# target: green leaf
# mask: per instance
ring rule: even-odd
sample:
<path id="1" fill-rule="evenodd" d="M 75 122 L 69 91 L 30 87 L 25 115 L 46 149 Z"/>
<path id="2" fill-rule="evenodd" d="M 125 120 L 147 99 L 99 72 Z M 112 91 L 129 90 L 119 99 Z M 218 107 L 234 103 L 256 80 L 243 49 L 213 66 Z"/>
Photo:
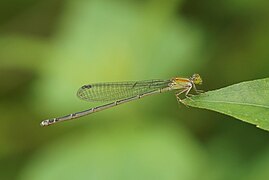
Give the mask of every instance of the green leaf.
<path id="1" fill-rule="evenodd" d="M 241 120 L 255 125 L 260 128 L 265 130 L 269 130 L 269 78 L 264 79 L 256 80 L 235 84 L 218 90 L 211 91 L 195 96 L 190 99 L 188 98 L 184 99 L 184 102 L 189 106 L 201 108 L 216 111 L 236 118 Z"/>

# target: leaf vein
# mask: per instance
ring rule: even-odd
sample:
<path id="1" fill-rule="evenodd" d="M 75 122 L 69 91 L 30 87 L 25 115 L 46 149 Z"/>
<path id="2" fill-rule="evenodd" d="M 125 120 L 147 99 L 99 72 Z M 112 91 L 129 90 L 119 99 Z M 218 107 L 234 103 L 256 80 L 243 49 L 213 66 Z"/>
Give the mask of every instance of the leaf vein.
<path id="1" fill-rule="evenodd" d="M 221 103 L 230 104 L 241 105 L 252 106 L 257 107 L 268 108 L 269 110 L 269 106 L 257 104 L 248 103 L 244 103 L 229 101 L 215 101 L 201 100 L 203 101 L 199 100 L 198 101 L 201 102 L 216 103 Z M 197 100 L 195 100 L 196 101 L 197 103 Z"/>

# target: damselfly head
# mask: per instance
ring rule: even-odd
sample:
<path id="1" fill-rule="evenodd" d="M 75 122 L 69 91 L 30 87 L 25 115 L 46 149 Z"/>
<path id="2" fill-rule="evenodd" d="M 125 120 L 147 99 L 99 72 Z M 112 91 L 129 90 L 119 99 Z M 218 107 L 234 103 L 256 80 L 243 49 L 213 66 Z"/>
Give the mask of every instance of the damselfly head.
<path id="1" fill-rule="evenodd" d="M 191 78 L 190 79 L 194 84 L 201 85 L 202 83 L 202 79 L 200 75 L 198 74 L 193 74 Z"/>

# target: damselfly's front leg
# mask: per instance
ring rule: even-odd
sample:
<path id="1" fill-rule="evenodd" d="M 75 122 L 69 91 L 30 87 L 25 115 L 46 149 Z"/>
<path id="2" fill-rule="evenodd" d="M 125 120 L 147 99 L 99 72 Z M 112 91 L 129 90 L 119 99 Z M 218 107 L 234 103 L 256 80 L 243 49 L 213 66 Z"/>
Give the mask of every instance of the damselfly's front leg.
<path id="1" fill-rule="evenodd" d="M 193 83 L 193 88 L 196 93 L 199 94 L 203 93 L 205 91 L 202 90 L 198 90 L 194 84 Z"/>

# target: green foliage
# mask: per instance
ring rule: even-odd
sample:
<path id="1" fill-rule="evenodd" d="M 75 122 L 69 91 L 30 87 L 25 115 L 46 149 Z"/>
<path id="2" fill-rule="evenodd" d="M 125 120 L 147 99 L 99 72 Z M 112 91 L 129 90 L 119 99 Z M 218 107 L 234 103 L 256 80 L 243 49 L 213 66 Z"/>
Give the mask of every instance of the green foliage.
<path id="1" fill-rule="evenodd" d="M 186 98 L 184 101 L 187 105 L 195 107 L 207 109 L 219 112 L 236 118 L 249 123 L 253 124 L 262 129 L 269 130 L 269 78 L 265 78 L 267 79 L 263 79 L 245 82 L 240 83 L 217 90 L 207 92 L 202 94 L 198 96 L 194 96 L 192 99 Z"/>
<path id="2" fill-rule="evenodd" d="M 262 77 L 269 77 L 268 49 L 269 35 L 268 16 L 269 1 L 258 0 L 220 1 L 206 0 L 202 2 L 194 0 L 178 0 L 174 1 L 96 0 L 87 1 L 83 0 L 11 0 L 0 2 L 0 120 L 0 179 L 31 179 L 115 179 L 216 180 L 257 180 L 268 179 L 269 156 L 268 141 L 269 133 L 246 123 L 237 122 L 231 117 L 208 111 L 202 111 L 191 108 L 178 108 L 174 95 L 169 93 L 150 97 L 73 121 L 68 122 L 45 128 L 38 126 L 41 120 L 90 108 L 96 105 L 78 100 L 75 95 L 77 90 L 81 85 L 96 82 L 171 78 L 177 76 L 187 77 L 197 72 L 202 75 L 207 90 L 248 79 L 258 79 Z M 266 90 L 257 83 L 252 94 L 251 88 L 246 92 L 249 97 L 243 97 L 242 93 L 237 92 L 243 100 L 256 98 L 257 103 L 265 102 L 267 96 L 264 96 Z M 257 123 L 251 118 L 251 122 L 265 129 L 265 114 L 249 111 L 241 114 L 251 113 L 259 117 Z M 207 95 L 213 98 L 213 91 L 194 98 L 198 99 Z M 228 92 L 229 96 L 220 100 L 233 98 Z M 238 113 L 248 107 L 240 107 Z M 262 111 L 260 107 L 256 107 L 257 111 Z"/>
<path id="3" fill-rule="evenodd" d="M 147 127 L 147 131 L 135 131 L 131 132 L 121 127 L 116 127 L 112 130 L 108 130 L 103 128 L 97 131 L 92 131 L 87 128 L 85 130 L 61 140 L 47 148 L 27 166 L 21 176 L 21 180 L 43 180 L 66 179 L 64 180 L 81 179 L 120 180 L 149 180 L 153 179 L 168 180 L 174 180 L 179 179 L 192 180 L 199 179 L 199 177 L 207 168 L 205 151 L 200 148 L 199 144 L 195 143 L 189 135 L 182 127 L 173 128 L 164 124 L 160 126 L 151 125 Z"/>

